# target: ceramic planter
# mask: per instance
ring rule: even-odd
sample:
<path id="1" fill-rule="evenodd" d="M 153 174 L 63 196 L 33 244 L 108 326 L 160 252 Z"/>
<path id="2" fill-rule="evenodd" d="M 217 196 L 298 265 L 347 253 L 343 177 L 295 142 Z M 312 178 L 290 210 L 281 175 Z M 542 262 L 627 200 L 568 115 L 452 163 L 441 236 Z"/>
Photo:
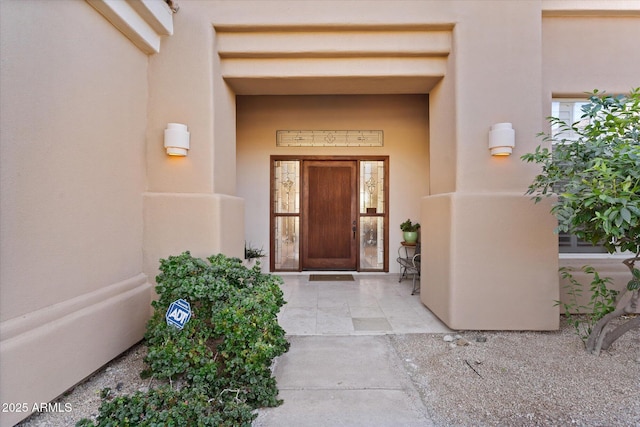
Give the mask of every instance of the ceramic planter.
<path id="1" fill-rule="evenodd" d="M 407 243 L 417 243 L 418 233 L 417 231 L 413 232 L 404 231 L 403 233 L 404 241 Z"/>

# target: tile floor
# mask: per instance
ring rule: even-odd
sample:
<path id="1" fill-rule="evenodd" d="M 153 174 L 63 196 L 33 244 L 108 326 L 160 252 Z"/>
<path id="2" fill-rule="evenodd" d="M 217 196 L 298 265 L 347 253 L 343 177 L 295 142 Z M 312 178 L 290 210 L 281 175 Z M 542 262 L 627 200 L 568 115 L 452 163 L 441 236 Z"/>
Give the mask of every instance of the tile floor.
<path id="1" fill-rule="evenodd" d="M 416 333 L 439 333 L 451 331 L 430 310 L 421 303 L 419 294 L 411 295 L 412 283 L 408 278 L 398 284 L 398 274 L 354 274 L 355 281 L 309 281 L 309 274 L 282 275 L 284 282 L 282 288 L 286 302 L 279 315 L 279 322 L 288 335 L 366 335 Z"/>

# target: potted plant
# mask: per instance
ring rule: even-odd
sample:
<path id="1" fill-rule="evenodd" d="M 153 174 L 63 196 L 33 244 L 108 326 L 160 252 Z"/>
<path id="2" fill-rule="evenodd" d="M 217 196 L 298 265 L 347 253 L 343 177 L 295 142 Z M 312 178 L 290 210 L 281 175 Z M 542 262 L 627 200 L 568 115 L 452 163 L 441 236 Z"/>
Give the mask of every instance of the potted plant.
<path id="1" fill-rule="evenodd" d="M 410 219 L 407 219 L 406 221 L 400 224 L 400 228 L 403 232 L 404 242 L 410 244 L 416 244 L 418 237 L 418 230 L 420 227 L 420 223 L 412 223 Z"/>
<path id="2" fill-rule="evenodd" d="M 245 241 L 245 248 L 244 252 L 245 264 L 247 267 L 251 267 L 255 265 L 256 261 L 260 258 L 266 257 L 266 253 L 264 252 L 263 248 L 258 249 L 252 246 L 250 242 L 248 245 Z"/>

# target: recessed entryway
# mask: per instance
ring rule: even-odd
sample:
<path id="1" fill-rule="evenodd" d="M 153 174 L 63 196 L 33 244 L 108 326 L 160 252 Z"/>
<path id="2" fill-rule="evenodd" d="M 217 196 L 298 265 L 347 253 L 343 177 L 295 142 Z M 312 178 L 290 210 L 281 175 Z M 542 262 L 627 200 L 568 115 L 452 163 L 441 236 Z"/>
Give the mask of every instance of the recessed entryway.
<path id="1" fill-rule="evenodd" d="M 416 220 L 419 216 L 421 197 L 427 195 L 429 190 L 428 95 L 378 95 L 346 96 L 237 96 L 237 195 L 243 199 L 245 206 L 245 240 L 254 247 L 263 248 L 268 257 L 261 260 L 265 271 L 281 272 L 290 271 L 319 271 L 303 266 L 301 241 L 304 233 L 302 183 L 304 170 L 300 161 L 309 160 L 321 160 L 358 161 L 356 237 L 358 242 L 356 267 L 350 270 L 340 267 L 342 271 L 382 271 L 399 272 L 395 259 L 402 235 L 397 225 L 409 217 Z M 380 130 L 383 146 L 346 146 L 330 147 L 322 144 L 311 146 L 277 146 L 277 132 L 303 130 L 305 135 L 312 131 L 315 137 L 324 137 L 332 130 L 371 131 Z M 343 234 L 353 237 L 353 219 Z M 275 188 L 271 177 L 276 171 L 280 186 Z M 330 189 L 332 184 L 323 178 L 320 183 Z M 279 238 L 271 240 L 273 229 L 280 233 Z M 271 195 L 276 189 L 280 192 L 278 201 Z M 276 157 L 281 163 L 275 167 L 271 160 Z M 324 271 L 338 269 L 328 266 Z M 276 212 L 272 223 L 272 210 Z M 392 208 L 386 210 L 384 203 Z"/>

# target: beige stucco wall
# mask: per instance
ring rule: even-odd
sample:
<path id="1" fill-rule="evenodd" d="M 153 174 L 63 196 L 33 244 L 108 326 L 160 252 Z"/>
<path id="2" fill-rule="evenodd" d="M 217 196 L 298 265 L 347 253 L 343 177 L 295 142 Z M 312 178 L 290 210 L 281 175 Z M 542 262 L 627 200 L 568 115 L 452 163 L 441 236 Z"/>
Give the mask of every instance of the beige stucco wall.
<path id="1" fill-rule="evenodd" d="M 400 272 L 396 260 L 398 247 L 402 238 L 399 224 L 408 218 L 417 221 L 420 214 L 420 197 L 429 194 L 428 123 L 428 95 L 343 95 L 339 96 L 241 96 L 237 102 L 237 175 L 238 195 L 245 200 L 245 239 L 257 247 L 269 248 L 269 175 L 270 155 L 349 155 L 353 156 L 378 155 L 390 156 L 389 199 L 390 232 L 389 237 L 389 266 L 391 272 Z M 384 130 L 384 147 L 308 147 L 304 148 L 288 147 L 276 147 L 276 131 L 297 129 L 346 130 L 351 129 Z M 263 263 L 269 266 L 269 258 L 264 258 Z"/>
<path id="2" fill-rule="evenodd" d="M 638 73 L 640 66 L 640 53 L 636 42 L 640 36 L 640 11 L 634 16 L 611 16 L 607 17 L 589 16 L 545 16 L 542 21 L 543 73 L 543 87 L 545 99 L 545 111 L 550 111 L 550 102 L 546 102 L 550 96 L 582 96 L 587 92 L 597 89 L 611 93 L 623 93 L 640 84 Z"/>
<path id="3" fill-rule="evenodd" d="M 147 95 L 147 58 L 85 2 L 2 1 L 0 13 L 1 79 L 1 143 L 0 336 L 0 402 L 13 402 L 38 403 L 51 400 L 142 338 L 150 300 L 150 286 L 142 269 L 142 193 L 145 187 L 145 140 Z M 10 425 L 29 414 L 0 412 L 0 425 Z"/>
<path id="4" fill-rule="evenodd" d="M 550 116 L 551 99 L 555 97 L 584 97 L 585 93 L 597 89 L 611 94 L 628 92 L 631 88 L 640 86 L 640 51 L 636 42 L 640 39 L 640 14 L 626 14 L 605 17 L 591 16 L 559 16 L 549 12 L 542 21 L 543 37 L 543 98 L 544 116 Z M 580 271 L 583 265 L 593 265 L 603 277 L 610 277 L 614 280 L 613 287 L 621 291 L 625 289 L 630 277 L 628 268 L 623 265 L 624 254 L 605 255 L 591 254 L 560 254 L 560 266 L 575 269 L 574 277 L 586 287 L 579 304 L 587 304 L 590 296 L 587 290 L 593 277 Z M 566 282 L 561 280 L 561 299 L 564 303 L 569 301 L 565 288 Z"/>

